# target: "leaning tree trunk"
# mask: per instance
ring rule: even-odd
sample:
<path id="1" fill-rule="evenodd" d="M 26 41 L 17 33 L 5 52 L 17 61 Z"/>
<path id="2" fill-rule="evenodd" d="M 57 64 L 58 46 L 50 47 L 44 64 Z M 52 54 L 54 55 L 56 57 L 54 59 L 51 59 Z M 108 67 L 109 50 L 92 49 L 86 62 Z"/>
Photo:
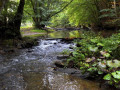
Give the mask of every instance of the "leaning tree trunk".
<path id="1" fill-rule="evenodd" d="M 20 28 L 22 19 L 23 13 L 25 2 L 25 0 L 20 0 L 19 6 L 18 7 L 17 12 L 14 18 L 14 28 L 15 30 L 14 31 L 17 36 L 17 38 L 21 38 L 19 39 L 23 38 L 21 37 Z"/>
<path id="2" fill-rule="evenodd" d="M 8 35 L 10 39 L 11 38 L 22 39 L 21 33 L 20 32 L 20 28 L 22 19 L 23 13 L 25 2 L 25 0 L 20 0 L 20 2 L 16 13 L 12 21 L 10 23 L 9 21 L 8 28 L 10 29 L 11 35 Z"/>

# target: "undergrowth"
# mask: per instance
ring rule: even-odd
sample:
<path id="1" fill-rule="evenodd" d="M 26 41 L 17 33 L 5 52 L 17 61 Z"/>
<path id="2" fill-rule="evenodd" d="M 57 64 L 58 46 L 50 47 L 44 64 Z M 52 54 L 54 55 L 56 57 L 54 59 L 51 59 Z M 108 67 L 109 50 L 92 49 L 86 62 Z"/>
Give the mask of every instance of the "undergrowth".
<path id="1" fill-rule="evenodd" d="M 74 67 L 76 67 L 80 69 L 84 72 L 87 72 L 95 78 L 96 76 L 101 75 L 102 77 L 102 79 L 107 80 L 110 85 L 115 85 L 113 86 L 119 87 L 120 81 L 120 33 L 116 34 L 114 34 L 110 37 L 104 38 L 98 35 L 97 37 L 94 33 L 87 32 L 89 33 L 83 33 L 82 38 L 84 39 L 80 40 L 76 40 L 75 42 L 76 44 L 76 48 L 75 46 L 74 50 L 70 56 L 69 60 L 68 58 L 68 64 L 70 60 L 74 62 Z"/>

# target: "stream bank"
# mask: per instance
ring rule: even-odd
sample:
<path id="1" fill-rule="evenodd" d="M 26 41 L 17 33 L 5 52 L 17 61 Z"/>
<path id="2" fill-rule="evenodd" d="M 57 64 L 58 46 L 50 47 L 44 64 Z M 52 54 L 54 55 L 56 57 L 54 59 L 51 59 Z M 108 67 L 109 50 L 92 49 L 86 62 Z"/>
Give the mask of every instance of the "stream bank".
<path id="1" fill-rule="evenodd" d="M 61 54 L 59 53 L 66 49 L 71 50 L 73 50 L 68 47 L 75 45 L 72 43 L 66 43 L 61 41 L 61 39 L 39 39 L 38 41 L 38 45 L 31 48 L 25 49 L 20 49 L 17 51 L 12 53 L 0 54 L 0 90 L 105 90 L 109 89 L 110 90 L 114 90 L 113 88 L 107 87 L 99 87 L 100 83 L 99 83 L 95 81 L 91 81 L 83 79 L 78 76 L 78 77 L 71 75 L 73 72 L 73 74 L 75 73 L 80 75 L 80 73 L 78 73 L 78 70 L 68 69 L 63 69 L 65 68 L 54 70 L 55 67 L 54 63 L 57 59 L 58 61 L 57 56 Z M 70 71 L 68 74 L 67 71 Z M 51 38 L 53 37 L 48 37 Z"/>

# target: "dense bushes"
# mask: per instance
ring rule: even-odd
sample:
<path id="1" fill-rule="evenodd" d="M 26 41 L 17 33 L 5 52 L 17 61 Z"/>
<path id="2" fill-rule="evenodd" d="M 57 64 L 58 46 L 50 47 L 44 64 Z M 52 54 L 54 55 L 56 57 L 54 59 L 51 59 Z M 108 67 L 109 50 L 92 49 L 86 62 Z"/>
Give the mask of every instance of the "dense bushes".
<path id="1" fill-rule="evenodd" d="M 109 84 L 114 85 L 117 87 L 120 82 L 120 51 L 120 33 L 112 35 L 111 37 L 105 38 L 104 38 L 100 36 L 96 36 L 95 34 L 91 33 L 90 34 L 86 33 L 85 35 L 85 32 L 82 36 L 83 39 L 79 41 L 76 41 L 76 46 L 78 47 L 75 47 L 73 52 L 72 53 L 71 57 L 69 58 L 68 62 L 70 61 L 74 61 L 74 67 L 78 67 L 79 68 L 85 72 L 88 72 L 93 75 L 91 76 L 96 76 L 101 75 L 104 80 L 108 80 Z"/>

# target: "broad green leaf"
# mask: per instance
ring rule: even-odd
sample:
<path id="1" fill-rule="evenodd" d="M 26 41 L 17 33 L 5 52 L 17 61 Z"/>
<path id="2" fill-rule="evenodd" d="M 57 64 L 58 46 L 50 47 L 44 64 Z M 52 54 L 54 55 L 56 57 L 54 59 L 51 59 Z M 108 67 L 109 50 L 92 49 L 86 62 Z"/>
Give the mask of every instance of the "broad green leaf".
<path id="1" fill-rule="evenodd" d="M 90 71 L 96 71 L 98 69 L 95 67 L 91 67 L 93 68 L 89 68 L 88 71 L 92 72 Z"/>
<path id="2" fill-rule="evenodd" d="M 96 39 L 91 39 L 91 42 L 95 43 L 99 41 Z"/>
<path id="3" fill-rule="evenodd" d="M 120 67 L 120 61 L 116 60 L 111 61 L 113 60 L 109 60 L 108 62 L 107 60 L 107 65 L 112 68 L 116 68 Z"/>
<path id="4" fill-rule="evenodd" d="M 103 62 L 98 62 L 98 67 L 102 69 L 105 69 L 106 67 L 106 63 L 105 62 L 101 63 Z"/>
<path id="5" fill-rule="evenodd" d="M 108 58 L 109 56 L 110 58 L 110 54 L 109 53 L 105 53 L 103 56 Z"/>
<path id="6" fill-rule="evenodd" d="M 117 83 L 120 81 L 120 80 L 114 78 L 114 82 Z"/>
<path id="7" fill-rule="evenodd" d="M 120 79 L 120 72 L 115 72 L 111 73 L 114 78 L 119 79 Z"/>
<path id="8" fill-rule="evenodd" d="M 104 44 L 100 43 L 98 43 L 97 46 L 104 46 Z"/>
<path id="9" fill-rule="evenodd" d="M 98 49 L 98 47 L 89 47 L 89 50 L 93 52 L 96 52 Z"/>
<path id="10" fill-rule="evenodd" d="M 106 51 L 100 51 L 100 54 L 103 55 L 107 53 Z"/>
<path id="11" fill-rule="evenodd" d="M 112 76 L 111 78 L 111 74 L 108 74 L 104 76 L 103 79 L 106 80 L 111 80 Z"/>
<path id="12" fill-rule="evenodd" d="M 98 71 L 98 74 L 103 74 L 103 72 L 102 71 Z"/>
<path id="13" fill-rule="evenodd" d="M 93 59 L 91 58 L 87 58 L 86 61 L 88 63 L 93 61 Z"/>
<path id="14" fill-rule="evenodd" d="M 120 71 L 115 71 L 119 74 L 120 74 Z"/>

